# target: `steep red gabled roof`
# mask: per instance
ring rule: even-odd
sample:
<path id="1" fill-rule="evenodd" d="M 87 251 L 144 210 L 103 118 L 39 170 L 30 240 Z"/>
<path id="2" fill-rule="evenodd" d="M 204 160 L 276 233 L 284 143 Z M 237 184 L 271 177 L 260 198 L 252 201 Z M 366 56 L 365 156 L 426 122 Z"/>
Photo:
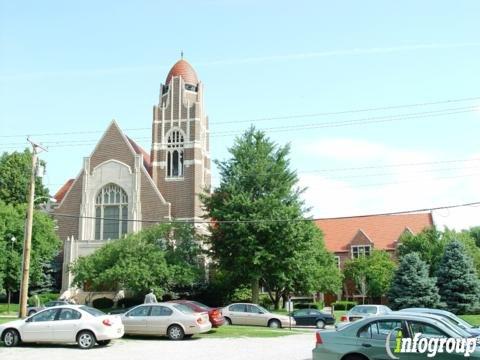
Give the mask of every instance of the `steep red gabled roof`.
<path id="1" fill-rule="evenodd" d="M 343 218 L 315 220 L 317 225 L 323 232 L 325 243 L 328 250 L 334 252 L 348 251 L 350 243 L 360 230 L 373 242 L 375 249 L 380 250 L 395 249 L 397 241 L 407 228 L 414 234 L 421 232 L 422 230 L 433 226 L 433 219 L 431 213 L 418 213 L 414 214 L 378 215 Z"/>
<path id="2" fill-rule="evenodd" d="M 127 136 L 126 137 L 127 139 L 132 146 L 134 150 L 137 154 L 142 155 L 143 161 L 144 166 L 149 174 L 151 175 L 151 161 L 150 154 L 149 154 L 139 145 L 132 139 Z"/>
<path id="3" fill-rule="evenodd" d="M 76 179 L 69 179 L 55 194 L 53 197 L 58 202 L 56 203 L 60 203 L 73 184 L 75 180 Z"/>

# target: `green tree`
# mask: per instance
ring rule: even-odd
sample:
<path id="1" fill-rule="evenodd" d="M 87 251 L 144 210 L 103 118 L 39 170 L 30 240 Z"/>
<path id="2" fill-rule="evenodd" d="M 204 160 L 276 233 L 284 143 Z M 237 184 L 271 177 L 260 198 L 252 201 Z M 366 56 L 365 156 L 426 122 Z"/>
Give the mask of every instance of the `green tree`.
<path id="1" fill-rule="evenodd" d="M 384 251 L 374 250 L 370 256 L 363 256 L 347 261 L 344 268 L 345 279 L 352 281 L 362 296 L 364 301 L 366 296 L 377 297 L 384 296 L 390 288 L 396 267 L 395 263 L 387 252 Z"/>
<path id="2" fill-rule="evenodd" d="M 32 154 L 27 148 L 24 152 L 17 152 L 17 151 L 10 153 L 4 152 L 0 157 L 0 200 L 8 204 L 22 204 L 27 203 L 28 192 L 31 172 Z M 39 202 L 45 201 L 44 198 L 49 196 L 49 190 L 43 186 L 41 179 L 42 178 L 36 177 L 35 192 L 35 196 L 39 198 Z M 39 163 L 43 166 L 45 166 L 45 162 L 41 161 Z"/>
<path id="3" fill-rule="evenodd" d="M 429 266 L 431 277 L 435 274 L 444 250 L 445 242 L 442 237 L 442 233 L 435 228 L 428 228 L 415 235 L 410 233 L 406 233 L 401 237 L 399 245 L 397 249 L 400 260 L 406 255 L 414 252 L 418 254 L 423 261 Z"/>
<path id="4" fill-rule="evenodd" d="M 464 314 L 471 313 L 478 309 L 480 293 L 480 283 L 471 258 L 467 255 L 465 246 L 461 243 L 457 241 L 452 241 L 446 246 L 444 255 L 440 264 L 437 276 L 437 282 L 442 302 L 446 303 L 449 310 L 457 314 Z"/>
<path id="5" fill-rule="evenodd" d="M 476 226 L 478 227 L 474 227 L 470 228 L 469 232 L 471 237 L 473 238 L 478 248 L 479 246 L 480 248 L 480 226 Z"/>
<path id="6" fill-rule="evenodd" d="M 411 307 L 424 307 L 435 308 L 440 306 L 440 298 L 436 284 L 436 278 L 429 277 L 429 272 L 428 265 L 420 257 L 417 253 L 413 252 L 403 256 L 394 276 L 388 296 L 391 309 L 396 310 Z"/>
<path id="7" fill-rule="evenodd" d="M 191 225 L 180 225 L 162 224 L 147 229 L 135 234 L 129 234 L 124 238 L 108 243 L 90 255 L 78 259 L 71 267 L 74 277 L 74 284 L 80 287 L 86 287 L 92 290 L 113 290 L 126 289 L 139 293 L 143 293 L 152 287 L 158 295 L 184 287 L 196 285 L 201 281 L 203 274 L 201 269 L 203 265 L 198 260 L 200 253 L 200 248 L 197 241 L 194 237 L 196 233 Z"/>
<path id="8" fill-rule="evenodd" d="M 264 285 L 275 309 L 279 308 L 280 298 L 286 300 L 290 293 L 296 293 L 311 294 L 318 291 L 336 293 L 341 289 L 342 283 L 342 277 L 332 255 L 326 251 L 323 241 L 322 232 L 317 228 L 313 222 L 299 222 L 294 226 L 290 227 L 290 231 L 296 231 L 288 236 L 282 237 L 286 251 L 281 257 L 263 265 L 263 274 L 261 278 L 261 284 Z M 297 242 L 300 244 L 288 244 L 288 241 Z M 292 251 L 290 255 L 287 251 Z M 299 247 L 303 244 L 304 248 Z"/>
<path id="9" fill-rule="evenodd" d="M 237 275 L 236 283 L 250 284 L 252 291 L 252 301 L 259 302 L 259 284 L 262 279 L 276 302 L 282 292 L 293 290 L 294 284 L 301 284 L 300 280 L 294 280 L 296 276 L 304 279 L 306 275 L 302 262 L 308 264 L 312 261 L 321 268 L 331 268 L 328 261 L 330 255 L 316 256 L 315 252 L 325 252 L 324 246 L 319 245 L 318 234 L 302 221 L 306 210 L 300 198 L 301 191 L 297 187 L 298 178 L 295 172 L 289 169 L 289 146 L 280 147 L 267 138 L 263 132 L 255 130 L 252 126 L 243 136 L 237 138 L 233 146 L 229 151 L 232 156 L 229 160 L 216 162 L 220 172 L 221 179 L 219 187 L 210 195 L 201 196 L 209 217 L 214 221 L 209 239 L 212 257 L 217 262 L 220 269 Z M 331 271 L 339 276 L 338 271 Z M 291 221 L 277 221 L 281 219 Z"/>
<path id="10" fill-rule="evenodd" d="M 416 235 L 410 234 L 403 235 L 398 246 L 398 254 L 400 259 L 405 255 L 414 252 L 418 253 L 421 259 L 429 265 L 430 269 L 430 275 L 434 276 L 438 270 L 446 245 L 453 241 L 459 241 L 466 247 L 473 260 L 478 273 L 480 273 L 480 248 L 476 244 L 471 232 L 467 231 L 459 232 L 446 228 L 442 232 L 434 228 L 424 230 Z"/>
<path id="11" fill-rule="evenodd" d="M 0 201 L 0 248 L 4 249 L 3 263 L 0 269 L 3 279 L 3 288 L 9 293 L 18 291 L 20 282 L 23 247 L 23 241 L 26 209 L 26 205 L 8 205 Z M 49 290 L 51 285 L 52 280 L 47 270 L 55 257 L 58 253 L 61 243 L 56 234 L 54 228 L 55 224 L 51 217 L 40 211 L 34 211 L 32 234 L 32 249 L 31 254 L 29 287 L 30 291 L 35 290 Z M 17 240 L 15 242 L 11 241 L 13 237 Z"/>

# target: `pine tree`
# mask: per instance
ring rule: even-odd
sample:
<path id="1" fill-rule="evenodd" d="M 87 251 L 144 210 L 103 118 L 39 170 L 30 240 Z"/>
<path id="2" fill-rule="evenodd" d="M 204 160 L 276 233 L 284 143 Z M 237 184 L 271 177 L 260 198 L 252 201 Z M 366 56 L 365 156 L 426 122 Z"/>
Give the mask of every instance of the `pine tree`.
<path id="1" fill-rule="evenodd" d="M 473 312 L 478 306 L 480 291 L 480 283 L 471 258 L 467 255 L 464 245 L 456 240 L 447 245 L 442 259 L 439 268 L 437 275 L 439 292 L 442 302 L 446 303 L 447 309 L 457 314 L 464 314 Z"/>
<path id="2" fill-rule="evenodd" d="M 406 255 L 402 257 L 400 264 L 396 272 L 388 295 L 390 307 L 395 310 L 411 307 L 425 307 L 434 308 L 440 306 L 440 298 L 436 284 L 436 279 L 429 277 L 429 271 L 428 266 L 425 262 L 421 260 L 418 254 L 414 252 Z"/>

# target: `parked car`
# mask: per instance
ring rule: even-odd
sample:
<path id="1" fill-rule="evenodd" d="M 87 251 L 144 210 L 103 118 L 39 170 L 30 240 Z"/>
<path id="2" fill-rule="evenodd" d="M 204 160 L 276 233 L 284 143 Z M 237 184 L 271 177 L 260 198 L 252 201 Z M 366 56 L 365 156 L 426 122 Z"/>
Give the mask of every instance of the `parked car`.
<path id="1" fill-rule="evenodd" d="M 358 360 L 390 359 L 386 351 L 386 344 L 387 336 L 390 335 L 391 350 L 395 347 L 397 332 L 400 328 L 404 337 L 412 337 L 418 333 L 422 333 L 422 337 L 429 338 L 457 338 L 461 337 L 442 321 L 429 317 L 419 315 L 396 312 L 387 314 L 366 317 L 340 329 L 332 330 L 316 331 L 316 345 L 313 351 L 313 360 L 337 360 L 341 359 Z M 403 357 L 410 360 L 426 359 L 428 355 L 416 352 L 405 354 L 400 354 L 399 359 Z M 436 358 L 443 359 L 463 359 L 465 354 L 444 353 L 437 354 Z M 478 348 L 470 355 L 470 359 L 480 359 L 480 352 Z"/>
<path id="2" fill-rule="evenodd" d="M 315 326 L 320 329 L 324 329 L 326 325 L 333 325 L 335 322 L 335 318 L 330 314 L 322 312 L 316 309 L 300 309 L 293 312 L 291 316 L 294 318 L 297 326 Z"/>
<path id="3" fill-rule="evenodd" d="M 190 337 L 195 334 L 207 332 L 211 329 L 212 325 L 206 312 L 198 313 L 194 311 L 189 307 L 183 304 L 169 303 L 159 303 L 157 304 L 146 304 L 138 305 L 122 315 L 121 319 L 125 327 L 125 334 L 137 334 L 146 335 L 167 336 L 172 340 L 179 340 Z"/>
<path id="4" fill-rule="evenodd" d="M 434 319 L 441 322 L 447 327 L 458 334 L 458 336 L 466 338 L 468 337 L 472 337 L 472 334 L 471 334 L 465 330 L 444 317 L 433 314 L 427 313 L 418 313 L 412 312 L 401 311 L 397 312 L 392 312 L 392 314 L 399 313 L 397 314 L 405 315 L 407 314 L 412 316 L 421 317 L 425 317 Z"/>
<path id="5" fill-rule="evenodd" d="M 42 305 L 38 307 L 27 307 L 27 312 L 28 316 L 32 315 L 46 308 L 51 307 L 63 305 L 72 305 L 68 302 L 63 300 L 55 300 L 53 301 L 49 301 L 43 305 Z"/>
<path id="6" fill-rule="evenodd" d="M 55 343 L 77 343 L 80 348 L 85 349 L 90 349 L 97 343 L 102 346 L 107 345 L 113 339 L 121 338 L 124 334 L 124 327 L 119 316 L 107 315 L 99 310 L 83 305 L 63 305 L 45 309 L 25 319 L 17 320 L 0 325 L 0 338 L 7 347 L 12 347 L 22 343 L 38 343 L 42 342 Z"/>
<path id="7" fill-rule="evenodd" d="M 259 305 L 247 303 L 234 303 L 222 309 L 222 313 L 225 319 L 225 324 L 228 325 L 232 324 L 237 325 L 247 325 L 266 326 L 274 328 L 293 326 L 296 324 L 295 319 L 288 316 L 272 313 Z"/>
<path id="8" fill-rule="evenodd" d="M 172 303 L 176 303 L 183 304 L 189 307 L 196 312 L 207 312 L 209 316 L 209 321 L 211 322 L 212 326 L 216 328 L 219 327 L 225 323 L 225 319 L 222 314 L 221 308 L 213 308 L 201 303 L 196 301 L 186 300 L 173 300 Z"/>
<path id="9" fill-rule="evenodd" d="M 480 327 L 475 327 L 469 323 L 452 313 L 448 311 L 436 309 L 424 308 L 407 308 L 399 311 L 403 312 L 428 314 L 432 314 L 437 315 L 443 317 L 449 321 L 463 329 L 469 333 L 473 336 L 480 336 Z"/>
<path id="10" fill-rule="evenodd" d="M 340 321 L 336 326 L 338 328 L 342 327 L 350 323 L 367 317 L 386 314 L 387 314 L 393 311 L 386 306 L 382 305 L 356 305 L 345 314 L 341 316 Z"/>

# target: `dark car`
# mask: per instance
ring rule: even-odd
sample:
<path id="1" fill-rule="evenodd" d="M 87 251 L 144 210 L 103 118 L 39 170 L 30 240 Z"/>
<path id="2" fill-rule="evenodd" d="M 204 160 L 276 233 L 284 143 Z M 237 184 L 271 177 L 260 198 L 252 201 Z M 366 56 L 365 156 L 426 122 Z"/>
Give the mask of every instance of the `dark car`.
<path id="1" fill-rule="evenodd" d="M 225 323 L 225 319 L 223 316 L 220 308 L 213 308 L 201 303 L 196 301 L 186 300 L 173 300 L 169 302 L 171 302 L 183 304 L 189 307 L 196 312 L 208 312 L 209 319 L 213 327 L 219 327 Z"/>
<path id="2" fill-rule="evenodd" d="M 330 314 L 322 312 L 316 309 L 300 309 L 293 312 L 292 315 L 296 322 L 296 326 L 315 326 L 320 329 L 324 329 L 326 325 L 333 325 L 335 322 L 335 318 Z"/>
<path id="3" fill-rule="evenodd" d="M 52 300 L 54 301 L 49 301 L 43 305 L 38 307 L 27 307 L 27 312 L 28 316 L 32 315 L 43 309 L 50 307 L 65 305 L 70 305 L 70 303 L 66 301 L 62 300 Z"/>

